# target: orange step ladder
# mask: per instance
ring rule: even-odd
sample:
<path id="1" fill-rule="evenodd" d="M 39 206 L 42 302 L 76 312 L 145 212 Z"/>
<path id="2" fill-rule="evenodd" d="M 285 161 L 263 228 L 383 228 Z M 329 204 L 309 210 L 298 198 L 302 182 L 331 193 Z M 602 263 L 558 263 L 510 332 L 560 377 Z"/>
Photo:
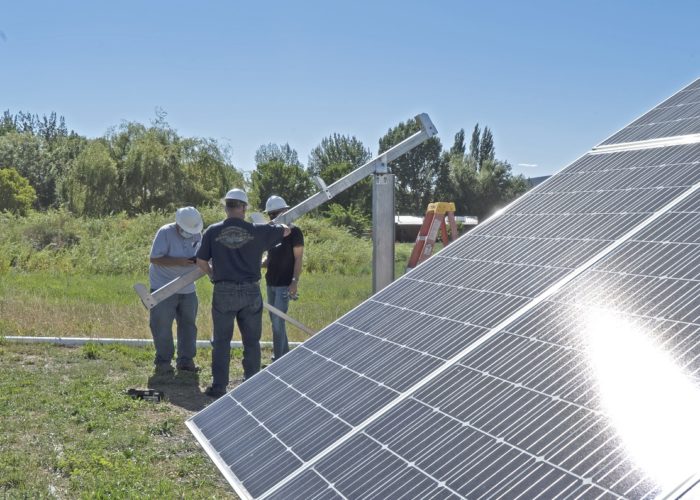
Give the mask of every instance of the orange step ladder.
<path id="1" fill-rule="evenodd" d="M 447 229 L 445 220 L 446 216 L 450 226 L 450 230 L 451 240 L 454 241 L 457 237 L 457 226 L 455 216 L 455 205 L 451 202 L 437 202 L 429 204 L 423 222 L 416 239 L 415 244 L 407 265 L 407 270 L 413 268 L 431 256 L 437 237 L 438 230 L 441 230 L 441 238 L 444 246 L 448 244 L 448 240 Z"/>

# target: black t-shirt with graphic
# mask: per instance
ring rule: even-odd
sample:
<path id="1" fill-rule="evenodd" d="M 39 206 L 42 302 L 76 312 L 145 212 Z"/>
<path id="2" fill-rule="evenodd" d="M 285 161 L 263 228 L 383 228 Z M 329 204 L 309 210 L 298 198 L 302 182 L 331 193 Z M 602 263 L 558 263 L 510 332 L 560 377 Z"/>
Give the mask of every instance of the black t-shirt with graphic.
<path id="1" fill-rule="evenodd" d="M 293 247 L 304 246 L 304 239 L 301 230 L 297 227 L 292 227 L 290 236 L 283 238 L 282 242 L 268 250 L 266 280 L 267 286 L 290 286 L 293 275 L 294 263 L 295 262 L 293 250 Z"/>
<path id="2" fill-rule="evenodd" d="M 197 253 L 197 258 L 205 260 L 212 260 L 213 274 L 213 281 L 255 282 L 261 279 L 260 264 L 263 253 L 278 243 L 283 239 L 284 228 L 278 225 L 260 224 L 252 224 L 241 219 L 229 218 L 221 222 L 209 226 L 203 235 L 201 245 Z"/>

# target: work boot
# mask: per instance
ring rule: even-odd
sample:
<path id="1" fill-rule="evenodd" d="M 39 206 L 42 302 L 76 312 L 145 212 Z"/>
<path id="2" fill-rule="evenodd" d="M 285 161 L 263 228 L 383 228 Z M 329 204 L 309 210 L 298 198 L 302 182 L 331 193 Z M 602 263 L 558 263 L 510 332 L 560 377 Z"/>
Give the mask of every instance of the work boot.
<path id="1" fill-rule="evenodd" d="M 158 375 L 170 375 L 174 373 L 173 366 L 169 363 L 160 363 L 155 365 L 155 374 Z"/>
<path id="2" fill-rule="evenodd" d="M 204 394 L 215 399 L 218 399 L 226 394 L 226 391 L 222 389 L 214 387 L 215 386 L 208 386 L 204 392 Z"/>
<path id="3" fill-rule="evenodd" d="M 201 370 L 200 367 L 196 366 L 194 362 L 192 361 L 188 361 L 190 362 L 183 362 L 177 363 L 177 370 L 181 371 L 194 372 L 198 372 Z"/>

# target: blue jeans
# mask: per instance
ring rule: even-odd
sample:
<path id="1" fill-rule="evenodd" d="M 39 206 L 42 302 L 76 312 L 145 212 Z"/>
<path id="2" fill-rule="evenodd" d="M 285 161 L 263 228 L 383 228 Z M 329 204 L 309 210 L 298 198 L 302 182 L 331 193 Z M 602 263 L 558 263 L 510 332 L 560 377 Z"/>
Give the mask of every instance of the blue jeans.
<path id="1" fill-rule="evenodd" d="M 150 310 L 150 327 L 154 342 L 156 353 L 154 361 L 155 365 L 164 364 L 170 364 L 175 352 L 172 331 L 172 326 L 174 319 L 177 323 L 177 364 L 191 364 L 196 354 L 196 341 L 197 335 L 196 318 L 198 306 L 198 301 L 196 293 L 175 294 L 162 301 Z"/>
<path id="2" fill-rule="evenodd" d="M 288 340 L 286 330 L 286 324 L 285 320 L 270 312 L 270 318 L 272 326 L 273 340 L 273 360 L 278 359 L 289 351 Z M 267 302 L 274 307 L 286 313 L 288 311 L 289 299 L 289 290 L 287 286 L 267 286 Z"/>
<path id="3" fill-rule="evenodd" d="M 213 337 L 211 341 L 212 347 L 212 385 L 215 389 L 226 390 L 229 381 L 230 343 L 233 335 L 234 319 L 237 323 L 240 331 L 243 345 L 243 366 L 245 380 L 260 371 L 261 357 L 260 341 L 262 328 L 262 298 L 258 282 L 250 283 L 218 282 L 214 286 L 212 302 Z"/>

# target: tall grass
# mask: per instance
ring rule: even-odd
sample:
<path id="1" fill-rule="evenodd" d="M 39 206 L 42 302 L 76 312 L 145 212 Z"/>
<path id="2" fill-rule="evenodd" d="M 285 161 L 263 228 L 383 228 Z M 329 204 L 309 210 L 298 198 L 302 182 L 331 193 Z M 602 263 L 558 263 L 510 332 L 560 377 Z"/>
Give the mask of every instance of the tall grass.
<path id="1" fill-rule="evenodd" d="M 65 211 L 60 210 L 32 214 L 27 217 L 18 217 L 0 212 L 0 274 L 12 271 L 50 271 L 73 274 L 139 274 L 147 272 L 150 246 L 157 229 L 163 225 L 174 220 L 174 214 L 150 213 L 131 218 L 122 214 L 96 219 L 76 217 Z M 326 220 L 308 217 L 298 220 L 297 225 L 303 230 L 306 238 L 305 261 L 305 272 L 321 272 L 335 274 L 362 275 L 371 273 L 371 243 L 368 239 L 355 238 L 346 230 L 331 226 Z M 205 226 L 222 219 L 223 213 L 219 208 L 206 208 L 202 210 Z"/>

